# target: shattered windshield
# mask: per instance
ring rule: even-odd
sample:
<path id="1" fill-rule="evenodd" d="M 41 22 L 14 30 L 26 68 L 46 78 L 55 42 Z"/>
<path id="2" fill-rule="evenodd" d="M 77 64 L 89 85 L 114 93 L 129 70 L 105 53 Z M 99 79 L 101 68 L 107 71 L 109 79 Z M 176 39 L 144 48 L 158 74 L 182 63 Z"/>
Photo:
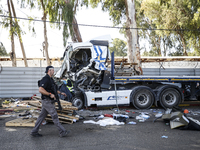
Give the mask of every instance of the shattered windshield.
<path id="1" fill-rule="evenodd" d="M 84 67 L 85 67 L 90 63 L 91 55 L 91 50 L 89 49 L 79 49 L 75 51 L 71 51 L 70 56 L 71 54 L 70 61 L 70 69 L 72 72 L 76 72 L 83 68 Z"/>

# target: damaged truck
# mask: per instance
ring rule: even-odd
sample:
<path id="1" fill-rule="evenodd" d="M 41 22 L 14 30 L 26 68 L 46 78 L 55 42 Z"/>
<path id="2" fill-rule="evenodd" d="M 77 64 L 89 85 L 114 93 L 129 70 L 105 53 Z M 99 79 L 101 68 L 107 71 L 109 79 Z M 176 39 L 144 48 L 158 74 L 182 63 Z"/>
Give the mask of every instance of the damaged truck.
<path id="1" fill-rule="evenodd" d="M 71 80 L 73 84 L 74 90 L 74 95 L 71 100 L 72 104 L 80 109 L 84 107 L 97 106 L 105 106 L 128 105 L 132 105 L 138 109 L 146 109 L 150 108 L 153 104 L 157 107 L 159 103 L 163 108 L 171 108 L 178 105 L 183 102 L 185 97 L 189 97 L 189 99 L 196 100 L 199 93 L 199 89 L 198 85 L 200 80 L 200 76 L 151 76 L 137 75 L 137 71 L 135 70 L 134 65 L 128 67 L 129 76 L 119 75 L 121 74 L 116 75 L 116 70 L 123 69 L 122 64 L 117 68 L 114 61 L 114 53 L 112 59 L 109 49 L 109 42 L 105 40 L 92 40 L 88 42 L 74 43 L 69 44 L 64 53 L 63 58 L 63 63 L 58 71 L 55 76 L 56 79 L 61 80 L 62 78 L 66 78 Z"/>

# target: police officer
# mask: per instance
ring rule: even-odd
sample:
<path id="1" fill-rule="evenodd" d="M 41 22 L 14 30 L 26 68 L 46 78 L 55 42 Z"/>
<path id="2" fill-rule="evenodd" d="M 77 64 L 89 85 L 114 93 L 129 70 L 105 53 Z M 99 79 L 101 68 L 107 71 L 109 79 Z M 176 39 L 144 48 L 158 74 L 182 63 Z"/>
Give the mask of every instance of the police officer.
<path id="1" fill-rule="evenodd" d="M 42 95 L 42 108 L 41 112 L 31 133 L 32 136 L 37 137 L 41 137 L 42 135 L 38 133 L 39 129 L 40 126 L 44 119 L 46 118 L 47 114 L 50 114 L 54 123 L 58 129 L 59 131 L 60 137 L 65 137 L 69 132 L 70 131 L 66 131 L 66 129 L 60 124 L 54 102 L 55 98 L 55 94 L 52 89 L 53 84 L 55 84 L 53 79 L 52 78 L 52 77 L 54 73 L 54 67 L 52 66 L 47 66 L 45 71 L 46 75 L 42 78 L 39 84 L 39 91 Z M 66 96 L 66 94 L 59 91 L 57 91 L 58 94 L 62 94 L 62 95 Z"/>

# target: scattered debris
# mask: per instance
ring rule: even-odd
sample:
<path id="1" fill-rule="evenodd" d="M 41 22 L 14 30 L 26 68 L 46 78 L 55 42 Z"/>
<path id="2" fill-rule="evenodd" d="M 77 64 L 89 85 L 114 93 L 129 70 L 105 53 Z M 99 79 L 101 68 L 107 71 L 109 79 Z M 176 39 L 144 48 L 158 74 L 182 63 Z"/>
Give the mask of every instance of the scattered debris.
<path id="1" fill-rule="evenodd" d="M 162 117 L 163 113 L 162 115 L 162 112 L 157 112 L 159 113 L 155 114 L 155 117 L 158 118 Z"/>
<path id="2" fill-rule="evenodd" d="M 134 124 L 134 125 L 138 123 L 131 121 L 127 123 L 130 124 Z"/>
<path id="3" fill-rule="evenodd" d="M 13 112 L 13 109 L 0 109 L 0 115 L 4 115 L 6 112 Z"/>
<path id="4" fill-rule="evenodd" d="M 0 118 L 4 118 L 11 117 L 11 115 L 0 115 Z"/>
<path id="5" fill-rule="evenodd" d="M 34 118 L 25 119 L 23 118 L 19 118 L 6 122 L 6 124 L 4 125 L 9 126 L 17 126 L 30 127 L 34 127 L 35 125 L 36 119 Z"/>
<path id="6" fill-rule="evenodd" d="M 2 103 L 5 104 L 10 104 L 12 102 L 10 100 L 6 100 Z"/>
<path id="7" fill-rule="evenodd" d="M 191 117 L 187 117 L 186 113 L 187 114 L 190 112 L 187 109 L 183 110 L 182 110 L 179 108 L 174 108 L 170 109 L 168 108 L 165 112 L 160 118 L 161 118 L 165 121 L 166 125 L 169 125 L 170 123 L 170 128 L 173 129 L 177 128 L 179 129 L 186 130 L 184 129 L 191 130 L 200 130 L 200 122 L 197 120 Z"/>
<path id="8" fill-rule="evenodd" d="M 141 112 L 139 116 L 136 116 L 136 120 L 138 120 L 140 122 L 146 122 L 144 121 L 150 118 L 149 113 Z"/>
<path id="9" fill-rule="evenodd" d="M 115 125 L 124 125 L 125 123 L 124 122 L 120 122 L 112 118 L 108 117 L 108 118 L 103 119 L 96 122 L 92 120 L 85 121 L 82 123 L 86 123 L 99 124 L 100 126 Z"/>
<path id="10" fill-rule="evenodd" d="M 167 138 L 169 137 L 164 135 L 162 136 L 160 137 L 162 138 Z"/>
<path id="11" fill-rule="evenodd" d="M 16 119 L 6 122 L 5 126 L 19 126 L 30 127 L 34 127 L 36 121 L 40 113 L 40 109 L 42 108 L 41 99 L 41 97 L 35 96 L 34 97 L 33 95 L 32 100 L 25 101 L 21 101 L 12 99 L 12 103 L 10 100 L 9 102 L 11 103 L 4 104 L 4 107 L 8 108 L 4 111 L 9 111 L 7 110 L 11 109 L 16 112 L 19 111 L 21 112 L 17 115 L 17 119 Z M 66 123 L 71 124 L 76 121 L 79 120 L 79 116 L 74 114 L 74 111 L 79 109 L 71 105 L 73 104 L 71 103 L 60 99 L 63 110 L 62 111 L 58 110 L 57 109 L 58 115 L 58 117 L 61 123 Z M 47 115 L 44 122 L 41 124 L 45 125 L 48 122 L 52 122 L 51 116 L 49 115 Z M 58 107 L 56 104 L 56 108 Z M 2 113 L 2 110 L 1 111 Z"/>
<path id="12" fill-rule="evenodd" d="M 200 111 L 193 111 L 186 109 L 182 110 L 182 109 L 175 108 L 169 109 L 169 108 L 164 111 L 164 109 L 151 109 L 144 112 L 140 110 L 125 110 L 111 109 L 112 113 L 104 111 L 87 110 L 83 109 L 78 111 L 77 107 L 72 106 L 72 103 L 60 99 L 63 110 L 57 110 L 59 119 L 61 123 L 73 124 L 74 123 L 81 119 L 85 119 L 87 117 L 93 117 L 94 120 L 83 121 L 83 123 L 87 123 L 98 124 L 101 126 L 114 125 L 122 125 L 126 124 L 131 125 L 135 125 L 139 122 L 143 122 L 147 121 L 151 117 L 155 117 L 154 123 L 157 119 L 165 121 L 165 125 L 169 125 L 171 129 L 194 130 L 200 130 L 200 122 L 197 120 L 191 117 L 191 115 L 196 116 L 200 114 Z M 2 104 L 2 108 L 0 110 L 0 119 L 4 119 L 9 117 L 13 117 L 14 119 L 5 123 L 6 126 L 14 126 L 33 127 L 40 113 L 42 106 L 41 102 L 41 98 L 37 96 L 32 96 L 32 100 L 26 100 L 12 99 L 14 98 L 4 100 Z M 45 119 L 42 125 L 46 125 L 48 122 L 52 122 L 51 116 L 49 114 Z M 168 138 L 168 136 L 163 135 L 162 138 Z M 58 108 L 57 104 L 55 108 Z M 86 114 L 88 115 L 81 115 Z"/>

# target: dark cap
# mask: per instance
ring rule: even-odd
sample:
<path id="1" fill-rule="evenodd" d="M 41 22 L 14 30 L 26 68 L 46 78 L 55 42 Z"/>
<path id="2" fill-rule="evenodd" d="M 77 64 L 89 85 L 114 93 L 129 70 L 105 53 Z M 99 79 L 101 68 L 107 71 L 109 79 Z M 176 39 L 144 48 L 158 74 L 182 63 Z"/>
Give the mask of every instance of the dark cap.
<path id="1" fill-rule="evenodd" d="M 55 68 L 52 66 L 47 66 L 46 69 L 45 73 L 48 73 L 48 70 L 51 68 Z"/>

